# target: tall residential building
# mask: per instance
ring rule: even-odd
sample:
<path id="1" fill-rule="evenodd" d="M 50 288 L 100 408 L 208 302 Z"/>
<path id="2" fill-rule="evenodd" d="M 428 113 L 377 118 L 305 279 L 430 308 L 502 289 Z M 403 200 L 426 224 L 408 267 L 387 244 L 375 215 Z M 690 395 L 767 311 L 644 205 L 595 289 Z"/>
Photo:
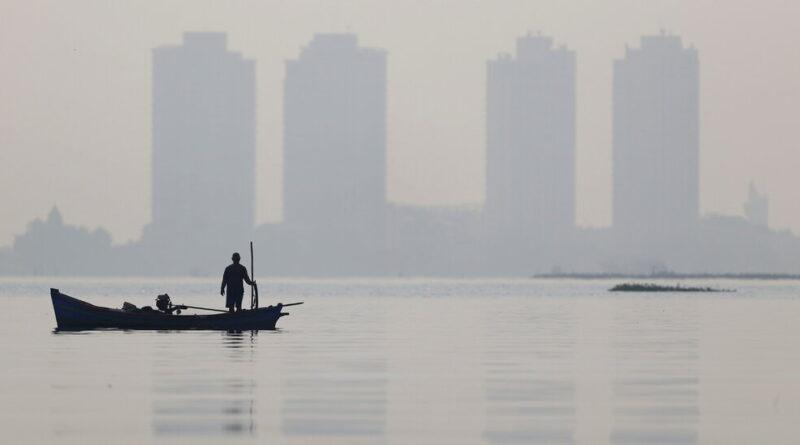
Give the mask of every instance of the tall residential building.
<path id="1" fill-rule="evenodd" d="M 382 234 L 385 229 L 386 207 L 386 55 L 383 50 L 359 47 L 356 34 L 317 34 L 296 59 L 287 61 L 284 91 L 284 219 L 287 225 L 319 234 L 327 233 L 348 234 L 358 237 Z"/>
<path id="2" fill-rule="evenodd" d="M 507 54 L 487 63 L 487 181 L 486 214 L 488 229 L 497 235 L 515 238 L 525 234 L 543 237 L 560 234 L 573 227 L 575 220 L 575 53 L 562 47 L 554 47 L 552 38 L 529 34 L 516 41 L 516 59 Z"/>
<path id="3" fill-rule="evenodd" d="M 622 236 L 635 240 L 672 238 L 689 233 L 698 218 L 699 84 L 699 72 L 697 52 L 694 48 L 684 48 L 680 37 L 662 34 L 642 37 L 640 49 L 626 49 L 625 59 L 614 61 L 613 99 L 613 224 Z"/>
<path id="4" fill-rule="evenodd" d="M 222 33 L 193 32 L 184 34 L 182 46 L 161 46 L 153 50 L 152 193 L 152 230 L 159 234 L 158 238 L 169 237 L 188 239 L 206 237 L 228 238 L 232 234 L 250 233 L 254 225 L 255 178 L 255 63 L 227 49 L 226 35 Z"/>

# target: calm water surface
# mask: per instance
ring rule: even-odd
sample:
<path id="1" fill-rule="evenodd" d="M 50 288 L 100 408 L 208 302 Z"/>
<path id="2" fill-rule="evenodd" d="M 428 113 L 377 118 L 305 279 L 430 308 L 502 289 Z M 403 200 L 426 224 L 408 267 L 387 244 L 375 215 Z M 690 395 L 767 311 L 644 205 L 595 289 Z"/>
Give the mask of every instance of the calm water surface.
<path id="1" fill-rule="evenodd" d="M 739 290 L 732 294 L 611 294 L 605 291 L 613 283 L 601 281 L 395 280 L 261 281 L 262 303 L 306 301 L 281 320 L 277 332 L 111 331 L 55 332 L 49 286 L 99 305 L 120 307 L 123 301 L 152 306 L 156 294 L 168 292 L 175 303 L 219 307 L 218 280 L 88 280 L 54 279 L 0 279 L 0 349 L 3 359 L 0 375 L 0 439 L 1 443 L 67 442 L 72 443 L 217 442 L 364 444 L 396 443 L 657 444 L 800 444 L 800 282 L 693 282 Z"/>

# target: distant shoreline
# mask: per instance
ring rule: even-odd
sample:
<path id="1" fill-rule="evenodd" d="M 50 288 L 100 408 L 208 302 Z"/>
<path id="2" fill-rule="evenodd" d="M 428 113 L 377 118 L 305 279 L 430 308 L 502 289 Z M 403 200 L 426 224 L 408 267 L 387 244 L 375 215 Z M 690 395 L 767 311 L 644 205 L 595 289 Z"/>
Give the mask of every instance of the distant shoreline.
<path id="1" fill-rule="evenodd" d="M 739 274 L 727 273 L 721 274 L 691 273 L 659 274 L 616 274 L 582 273 L 541 274 L 527 275 L 470 275 L 466 274 L 454 275 L 412 275 L 401 274 L 395 275 L 353 275 L 345 274 L 337 275 L 333 274 L 325 275 L 273 275 L 265 273 L 258 279 L 276 281 L 292 281 L 315 280 L 323 281 L 364 280 L 380 281 L 387 280 L 429 280 L 433 281 L 442 280 L 490 281 L 505 280 L 521 281 L 537 279 L 618 280 L 671 280 L 698 279 L 718 279 L 780 281 L 800 280 L 800 274 L 763 274 L 755 273 Z M 0 281 L 7 280 L 39 281 L 44 280 L 118 280 L 137 281 L 141 280 L 158 281 L 192 280 L 211 281 L 218 281 L 219 277 L 215 275 L 149 275 L 145 274 L 127 275 L 83 275 L 79 274 L 73 275 L 5 275 L 0 272 Z"/>
<path id="2" fill-rule="evenodd" d="M 583 279 L 587 280 L 600 279 L 724 279 L 747 280 L 800 280 L 800 274 L 781 274 L 759 273 L 679 273 L 665 272 L 666 273 L 643 274 L 577 273 L 539 274 L 531 276 L 532 278 L 543 279 Z"/>

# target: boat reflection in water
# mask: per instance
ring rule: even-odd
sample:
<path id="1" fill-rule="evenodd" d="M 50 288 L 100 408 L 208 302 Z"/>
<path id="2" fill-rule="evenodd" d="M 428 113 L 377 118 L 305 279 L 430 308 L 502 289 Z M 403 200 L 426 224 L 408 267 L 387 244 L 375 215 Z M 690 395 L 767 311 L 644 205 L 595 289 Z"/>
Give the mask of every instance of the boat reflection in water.
<path id="1" fill-rule="evenodd" d="M 258 331 L 222 331 L 223 348 L 204 348 L 206 341 L 219 341 L 220 332 L 188 333 L 199 337 L 199 349 L 187 348 L 191 343 L 182 340 L 180 348 L 168 340 L 181 332 L 164 332 L 165 341 L 158 345 L 154 366 L 154 398 L 152 410 L 152 428 L 155 435 L 162 436 L 254 435 L 255 431 L 254 421 L 256 381 L 245 375 L 248 368 L 252 370 L 255 340 Z M 216 350 L 220 352 L 220 356 L 206 356 Z"/>

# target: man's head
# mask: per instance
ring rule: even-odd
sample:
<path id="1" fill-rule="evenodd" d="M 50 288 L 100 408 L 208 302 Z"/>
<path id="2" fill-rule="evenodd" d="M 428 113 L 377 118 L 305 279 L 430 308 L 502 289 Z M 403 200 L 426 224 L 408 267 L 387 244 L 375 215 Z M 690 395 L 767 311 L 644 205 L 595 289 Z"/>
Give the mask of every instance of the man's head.
<path id="1" fill-rule="evenodd" d="M 238 264 L 240 261 L 240 256 L 238 252 L 234 252 L 231 258 L 233 262 Z"/>

